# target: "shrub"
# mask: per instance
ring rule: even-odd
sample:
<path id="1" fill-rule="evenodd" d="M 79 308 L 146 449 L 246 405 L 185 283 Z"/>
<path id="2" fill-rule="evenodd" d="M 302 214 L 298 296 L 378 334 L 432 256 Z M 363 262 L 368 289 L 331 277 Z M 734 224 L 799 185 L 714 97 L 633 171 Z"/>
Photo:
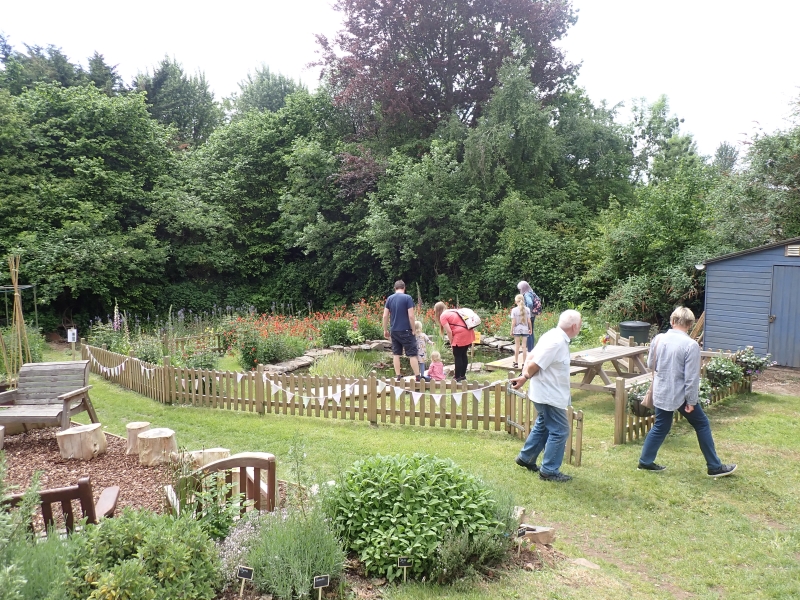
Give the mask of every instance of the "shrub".
<path id="1" fill-rule="evenodd" d="M 239 339 L 239 364 L 246 369 L 253 369 L 259 364 L 265 364 L 281 362 L 303 355 L 307 348 L 307 343 L 303 339 L 287 335 L 272 335 L 265 337 L 259 335 L 253 331 L 243 332 Z"/>
<path id="2" fill-rule="evenodd" d="M 763 357 L 760 357 L 755 354 L 752 346 L 748 346 L 743 350 L 738 351 L 733 355 L 733 360 L 738 366 L 742 368 L 744 376 L 756 376 L 768 368 L 776 364 L 772 359 L 771 354 L 767 354 Z"/>
<path id="3" fill-rule="evenodd" d="M 342 478 L 326 499 L 325 506 L 337 534 L 341 536 L 347 549 L 358 553 L 367 574 L 381 573 L 392 581 L 403 574 L 395 565 L 398 556 L 413 557 L 412 577 L 430 577 L 436 569 L 436 551 L 450 531 L 454 536 L 466 533 L 471 539 L 484 534 L 504 535 L 508 530 L 504 517 L 498 514 L 498 504 L 490 490 L 481 482 L 450 461 L 417 453 L 413 456 L 378 456 L 357 462 Z"/>
<path id="4" fill-rule="evenodd" d="M 257 521 L 257 532 L 245 554 L 246 564 L 254 569 L 254 583 L 259 592 L 273 594 L 279 598 L 287 600 L 297 597 L 307 597 L 311 591 L 313 576 L 321 574 L 330 574 L 332 579 L 339 578 L 342 572 L 345 556 L 343 549 L 321 511 L 315 510 L 304 516 L 299 512 L 291 511 L 284 517 L 279 514 L 263 514 Z"/>
<path id="5" fill-rule="evenodd" d="M 699 396 L 698 400 L 702 406 L 706 406 L 710 405 L 711 401 L 711 397 L 712 389 L 710 382 L 705 378 L 701 378 L 699 388 Z"/>
<path id="6" fill-rule="evenodd" d="M 358 330 L 348 329 L 346 334 L 347 340 L 348 345 L 356 345 L 364 343 L 365 339 L 364 335 Z"/>
<path id="7" fill-rule="evenodd" d="M 707 364 L 705 368 L 705 375 L 713 389 L 724 388 L 742 380 L 743 378 L 743 369 L 731 360 L 722 356 L 714 356 Z"/>
<path id="8" fill-rule="evenodd" d="M 45 345 L 45 340 L 39 329 L 31 326 L 26 326 L 26 334 L 31 356 L 31 362 L 42 362 L 43 358 L 43 352 Z M 2 335 L 5 346 L 9 351 L 18 346 L 16 331 L 10 327 L 0 329 L 0 335 Z M 4 361 L 2 354 L 0 354 L 0 378 L 4 378 L 8 368 Z M 23 357 L 23 362 L 28 362 L 27 357 Z"/>
<path id="9" fill-rule="evenodd" d="M 164 354 L 161 341 L 158 337 L 143 335 L 133 340 L 132 345 L 132 349 L 136 357 L 142 361 L 153 364 L 157 364 L 161 363 Z"/>
<path id="10" fill-rule="evenodd" d="M 348 343 L 347 333 L 350 328 L 350 324 L 348 320 L 342 319 L 332 319 L 324 322 L 320 329 L 320 333 L 324 347 L 329 347 L 335 345 L 343 345 Z"/>
<path id="11" fill-rule="evenodd" d="M 319 358 L 310 368 L 308 374 L 321 376 L 344 377 L 367 377 L 371 369 L 370 365 L 357 358 L 353 353 L 336 352 Z"/>
<path id="12" fill-rule="evenodd" d="M 631 414 L 641 416 L 652 414 L 652 410 L 645 407 L 641 406 L 641 402 L 644 398 L 651 384 L 651 381 L 645 381 L 631 386 L 627 392 L 627 408 Z"/>
<path id="13" fill-rule="evenodd" d="M 381 323 L 377 323 L 366 317 L 360 317 L 358 320 L 358 330 L 366 340 L 378 340 L 383 339 L 383 328 Z"/>
<path id="14" fill-rule="evenodd" d="M 500 535 L 492 531 L 483 531 L 471 536 L 467 531 L 457 531 L 452 529 L 447 531 L 441 543 L 437 549 L 432 574 L 433 578 L 440 584 L 447 584 L 463 578 L 486 573 L 486 568 L 501 563 L 506 556 L 511 545 L 512 537 L 507 535 Z"/>
<path id="15" fill-rule="evenodd" d="M 213 543 L 200 524 L 190 519 L 175 519 L 145 511 L 125 509 L 119 516 L 103 521 L 102 526 L 87 528 L 82 534 L 70 537 L 67 558 L 67 577 L 64 587 L 70 599 L 97 599 L 128 598 L 139 600 L 171 600 L 175 598 L 203 600 L 212 600 L 219 583 L 219 560 Z M 147 590 L 153 590 L 152 597 Z"/>

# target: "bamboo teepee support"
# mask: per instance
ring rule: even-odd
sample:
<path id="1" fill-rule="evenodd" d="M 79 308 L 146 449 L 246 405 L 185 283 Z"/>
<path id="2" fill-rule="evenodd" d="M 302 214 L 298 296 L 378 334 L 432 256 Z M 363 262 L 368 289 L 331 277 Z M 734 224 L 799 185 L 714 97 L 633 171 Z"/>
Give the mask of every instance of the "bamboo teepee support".
<path id="1" fill-rule="evenodd" d="M 23 313 L 21 296 L 18 284 L 20 259 L 19 255 L 13 255 L 8 258 L 9 268 L 14 295 L 13 314 L 11 330 L 11 347 L 8 351 L 8 359 L 6 359 L 6 369 L 10 379 L 14 380 L 21 366 L 26 362 L 32 362 L 30 350 Z"/>

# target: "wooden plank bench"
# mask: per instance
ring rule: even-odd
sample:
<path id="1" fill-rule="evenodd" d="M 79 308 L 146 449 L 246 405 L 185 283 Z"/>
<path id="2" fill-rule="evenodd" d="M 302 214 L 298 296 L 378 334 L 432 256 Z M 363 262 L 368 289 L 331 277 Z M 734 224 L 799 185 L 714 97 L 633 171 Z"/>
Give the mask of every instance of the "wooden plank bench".
<path id="1" fill-rule="evenodd" d="M 72 503 L 76 499 L 80 504 L 82 516 L 90 524 L 97 524 L 100 518 L 111 517 L 115 513 L 120 490 L 119 486 L 113 486 L 103 489 L 96 504 L 94 501 L 91 483 L 89 476 L 84 476 L 79 479 L 76 485 L 39 491 L 41 508 L 46 534 L 55 524 L 53 505 L 60 504 L 63 515 L 63 520 L 67 533 L 75 530 L 75 513 Z M 5 501 L 11 507 L 17 506 L 22 500 L 25 494 L 14 494 Z"/>
<path id="2" fill-rule="evenodd" d="M 16 423 L 56 426 L 60 425 L 62 430 L 70 427 L 71 416 L 86 410 L 92 422 L 97 423 L 98 419 L 88 393 L 91 386 L 88 385 L 89 369 L 89 360 L 78 361 L 24 364 L 20 369 L 17 388 L 0 394 L 0 425 Z"/>
<path id="3" fill-rule="evenodd" d="M 225 472 L 225 483 L 232 486 L 227 493 L 228 498 L 240 494 L 240 511 L 243 515 L 249 502 L 257 510 L 265 510 L 271 513 L 275 508 L 277 491 L 276 468 L 276 458 L 272 454 L 260 452 L 244 452 L 212 462 L 196 470 L 190 477 L 195 480 L 194 485 L 200 486 L 204 477 L 212 473 Z M 180 513 L 182 502 L 174 487 L 168 484 L 165 488 L 168 503 L 176 513 Z M 180 485 L 184 493 L 192 489 L 192 484 Z M 238 475 L 235 481 L 234 474 Z"/>

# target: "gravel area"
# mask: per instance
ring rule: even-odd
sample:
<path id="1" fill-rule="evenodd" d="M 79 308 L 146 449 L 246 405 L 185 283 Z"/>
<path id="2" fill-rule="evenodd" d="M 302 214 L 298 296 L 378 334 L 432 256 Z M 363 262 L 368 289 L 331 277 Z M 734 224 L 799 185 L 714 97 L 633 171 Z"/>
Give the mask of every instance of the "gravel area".
<path id="1" fill-rule="evenodd" d="M 85 474 L 90 475 L 95 501 L 104 487 L 120 485 L 118 511 L 125 507 L 145 508 L 162 513 L 165 501 L 164 486 L 171 482 L 167 466 L 147 467 L 139 465 L 137 455 L 125 455 L 126 440 L 107 433 L 107 452 L 89 461 L 67 460 L 61 458 L 56 437 L 59 428 L 45 428 L 5 437 L 5 447 L 8 472 L 6 479 L 7 485 L 19 486 L 15 492 L 26 490 L 30 483 L 32 474 L 36 471 L 41 471 L 41 488 L 45 489 L 73 485 Z"/>

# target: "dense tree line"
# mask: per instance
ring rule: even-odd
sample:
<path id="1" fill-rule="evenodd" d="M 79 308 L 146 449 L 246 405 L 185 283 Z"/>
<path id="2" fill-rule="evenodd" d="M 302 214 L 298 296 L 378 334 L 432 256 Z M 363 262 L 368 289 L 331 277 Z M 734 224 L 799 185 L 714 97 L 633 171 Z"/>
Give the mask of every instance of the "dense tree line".
<path id="1" fill-rule="evenodd" d="M 664 98 L 633 103 L 629 121 L 617 108 L 594 102 L 573 82 L 576 70 L 554 45 L 576 18 L 567 1 L 489 0 L 468 4 L 446 0 L 406 0 L 388 5 L 369 0 L 339 0 L 345 27 L 333 43 L 321 38 L 323 80 L 315 92 L 262 66 L 242 82 L 238 95 L 215 100 L 203 73 L 189 74 L 170 56 L 126 85 L 98 52 L 81 67 L 53 46 L 16 49 L 0 35 L 0 254 L 22 253 L 24 282 L 37 284 L 39 297 L 54 316 L 68 309 L 85 319 L 108 312 L 115 302 L 134 312 L 250 305 L 267 311 L 275 302 L 318 307 L 389 293 L 390 282 L 401 276 L 428 301 L 453 298 L 478 305 L 510 300 L 518 279 L 528 279 L 547 302 L 599 307 L 612 317 L 658 318 L 679 302 L 702 303 L 703 279 L 693 266 L 705 258 L 800 234 L 800 122 L 784 131 L 755 136 L 744 155 L 723 142 L 713 157 L 702 157 Z"/>

